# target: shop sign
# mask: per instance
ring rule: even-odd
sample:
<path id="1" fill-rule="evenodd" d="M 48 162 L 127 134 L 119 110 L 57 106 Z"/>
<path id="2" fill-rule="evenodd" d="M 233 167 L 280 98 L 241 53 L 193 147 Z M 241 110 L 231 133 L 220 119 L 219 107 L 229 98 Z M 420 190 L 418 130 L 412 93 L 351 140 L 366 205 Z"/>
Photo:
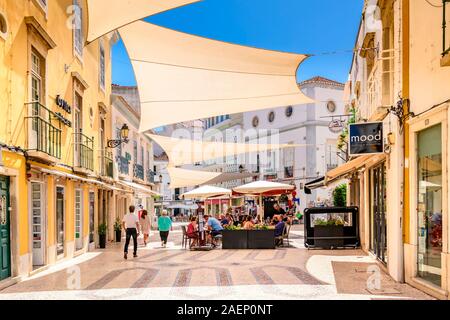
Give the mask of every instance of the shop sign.
<path id="1" fill-rule="evenodd" d="M 384 152 L 383 127 L 383 122 L 374 122 L 372 123 L 365 123 L 353 124 L 349 125 L 349 142 L 350 156 L 366 155 L 373 154 L 380 154 Z"/>
<path id="2" fill-rule="evenodd" d="M 58 120 L 64 124 L 69 127 L 72 127 L 72 122 L 63 116 L 61 113 L 57 112 L 56 111 L 55 116 Z"/>
<path id="3" fill-rule="evenodd" d="M 61 108 L 66 112 L 70 114 L 71 114 L 71 107 L 69 103 L 60 97 L 60 95 L 59 94 L 56 98 L 56 102 L 57 106 Z"/>
<path id="4" fill-rule="evenodd" d="M 330 132 L 337 134 L 342 132 L 344 127 L 344 122 L 340 120 L 336 119 L 333 119 L 329 124 L 329 128 Z"/>

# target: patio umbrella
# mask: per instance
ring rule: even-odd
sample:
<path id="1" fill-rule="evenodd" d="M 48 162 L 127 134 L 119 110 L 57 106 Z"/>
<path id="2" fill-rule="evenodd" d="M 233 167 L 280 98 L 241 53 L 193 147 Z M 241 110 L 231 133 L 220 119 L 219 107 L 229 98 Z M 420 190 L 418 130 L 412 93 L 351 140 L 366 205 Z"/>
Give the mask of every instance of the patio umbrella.
<path id="1" fill-rule="evenodd" d="M 210 186 L 206 185 L 208 186 L 203 186 L 186 193 L 182 194 L 183 199 L 207 199 L 213 197 L 224 196 L 226 195 L 231 196 L 232 192 L 233 191 L 228 189 L 212 186 Z"/>
<path id="2" fill-rule="evenodd" d="M 279 194 L 288 193 L 295 189 L 295 186 L 287 184 L 280 183 L 267 181 L 257 181 L 241 186 L 237 187 L 233 189 L 234 192 L 240 194 L 247 194 L 270 195 L 274 195 Z"/>
<path id="3" fill-rule="evenodd" d="M 292 192 L 295 188 L 295 186 L 291 185 L 274 182 L 266 181 L 257 181 L 238 187 L 234 188 L 233 190 L 235 194 L 243 194 L 255 196 L 255 195 L 259 195 L 260 210 L 259 214 L 262 222 L 264 218 L 264 211 L 262 199 L 263 196 L 272 196 L 279 195 Z"/>

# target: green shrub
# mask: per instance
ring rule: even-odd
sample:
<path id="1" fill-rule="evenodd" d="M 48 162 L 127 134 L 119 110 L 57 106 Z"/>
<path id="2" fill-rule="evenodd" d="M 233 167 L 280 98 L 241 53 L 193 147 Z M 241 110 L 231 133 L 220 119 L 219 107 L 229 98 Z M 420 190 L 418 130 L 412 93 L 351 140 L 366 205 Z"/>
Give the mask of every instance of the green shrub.
<path id="1" fill-rule="evenodd" d="M 98 234 L 101 235 L 106 235 L 107 233 L 107 227 L 106 223 L 101 223 L 103 224 L 99 224 L 98 229 Z"/>
<path id="2" fill-rule="evenodd" d="M 347 185 L 345 184 L 343 184 L 339 186 L 333 191 L 333 205 L 337 207 L 345 207 L 347 203 Z"/>

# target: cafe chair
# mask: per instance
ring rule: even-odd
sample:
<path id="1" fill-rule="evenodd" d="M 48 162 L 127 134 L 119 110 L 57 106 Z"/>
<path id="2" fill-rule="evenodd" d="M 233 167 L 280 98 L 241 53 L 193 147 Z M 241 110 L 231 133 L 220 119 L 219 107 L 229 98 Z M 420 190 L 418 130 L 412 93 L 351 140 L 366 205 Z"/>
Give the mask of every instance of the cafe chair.
<path id="1" fill-rule="evenodd" d="M 190 241 L 191 241 L 187 235 L 187 233 L 186 226 L 181 226 L 182 232 L 182 248 L 185 248 L 188 249 L 188 243 L 190 248 Z"/>

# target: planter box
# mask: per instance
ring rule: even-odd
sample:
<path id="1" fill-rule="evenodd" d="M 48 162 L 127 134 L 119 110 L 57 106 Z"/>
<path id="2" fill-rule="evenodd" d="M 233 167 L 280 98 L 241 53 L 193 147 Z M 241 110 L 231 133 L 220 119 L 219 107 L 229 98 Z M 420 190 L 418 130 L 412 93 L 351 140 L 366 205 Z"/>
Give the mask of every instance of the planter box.
<path id="1" fill-rule="evenodd" d="M 248 231 L 248 249 L 275 249 L 275 230 L 250 230 L 252 231 Z"/>
<path id="2" fill-rule="evenodd" d="M 248 231 L 246 230 L 223 230 L 222 233 L 222 248 L 225 249 L 247 249 L 247 237 Z"/>
<path id="3" fill-rule="evenodd" d="M 115 238 L 116 242 L 120 243 L 121 241 L 122 233 L 121 235 L 121 230 L 116 230 L 115 233 Z"/>
<path id="4" fill-rule="evenodd" d="M 314 246 L 326 249 L 330 249 L 334 248 L 343 247 L 344 245 L 344 239 L 338 239 L 344 237 L 344 226 L 314 226 L 314 237 L 321 237 L 326 238 L 328 237 L 336 239 L 314 239 Z"/>
<path id="5" fill-rule="evenodd" d="M 102 249 L 106 248 L 106 235 L 99 235 L 99 247 Z"/>

